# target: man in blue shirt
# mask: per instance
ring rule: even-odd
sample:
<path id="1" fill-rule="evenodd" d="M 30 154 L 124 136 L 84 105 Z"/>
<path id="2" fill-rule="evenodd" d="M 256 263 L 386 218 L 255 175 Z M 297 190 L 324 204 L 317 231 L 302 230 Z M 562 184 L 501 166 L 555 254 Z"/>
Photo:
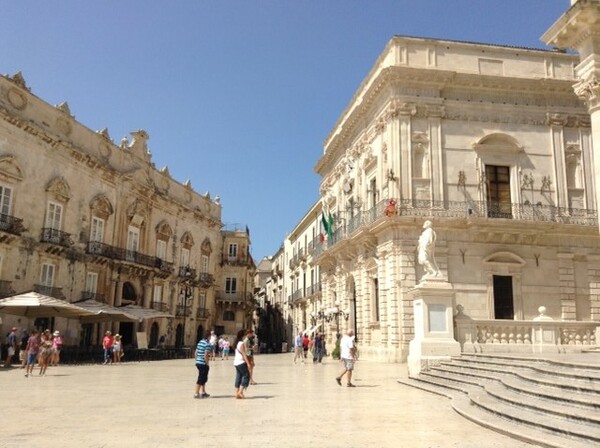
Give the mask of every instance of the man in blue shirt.
<path id="1" fill-rule="evenodd" d="M 195 388 L 194 398 L 206 398 L 210 396 L 205 389 L 205 385 L 208 380 L 209 366 L 209 361 L 213 353 L 209 340 L 212 332 L 208 331 L 204 333 L 204 338 L 199 341 L 197 345 L 195 354 L 196 362 L 196 366 L 198 370 L 198 376 Z"/>

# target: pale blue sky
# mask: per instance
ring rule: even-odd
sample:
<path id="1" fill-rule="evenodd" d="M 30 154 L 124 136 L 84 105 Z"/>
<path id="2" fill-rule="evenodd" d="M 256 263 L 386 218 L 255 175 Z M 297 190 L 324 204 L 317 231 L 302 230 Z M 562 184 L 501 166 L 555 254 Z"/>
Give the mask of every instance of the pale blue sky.
<path id="1" fill-rule="evenodd" d="M 213 0 L 188 0 L 168 1 L 148 0 L 58 1 L 0 1 L 0 73 L 11 75 L 20 69 L 33 93 L 53 105 L 66 100 L 78 120 L 95 131 L 107 126 L 115 143 L 135 129 L 144 128 L 150 135 L 149 145 L 157 168 L 168 164 L 171 175 L 180 182 L 191 179 L 195 191 L 220 195 L 223 206 L 222 221 L 227 224 L 248 225 L 251 231 L 252 255 L 257 260 L 276 251 L 287 234 L 318 197 L 319 178 L 312 170 L 322 151 L 323 140 L 387 41 L 395 34 L 545 48 L 538 38 L 569 5 L 569 0 L 313 0 Z"/>

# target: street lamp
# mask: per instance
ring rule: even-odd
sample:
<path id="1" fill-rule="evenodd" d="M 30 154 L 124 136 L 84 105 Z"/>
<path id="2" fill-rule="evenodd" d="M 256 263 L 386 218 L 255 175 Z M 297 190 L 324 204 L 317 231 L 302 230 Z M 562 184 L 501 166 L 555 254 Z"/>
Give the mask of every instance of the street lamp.
<path id="1" fill-rule="evenodd" d="M 191 268 L 188 265 L 183 268 L 184 279 L 182 283 L 183 283 L 183 288 L 180 293 L 181 305 L 183 312 L 182 337 L 182 347 L 185 347 L 186 325 L 187 309 L 188 311 L 189 300 L 193 295 L 193 290 L 191 286 L 192 272 Z"/>
<path id="2" fill-rule="evenodd" d="M 350 310 L 341 310 L 339 306 L 339 301 L 335 300 L 334 307 L 329 308 L 324 311 L 326 322 L 330 322 L 335 319 L 336 325 L 336 339 L 339 339 L 340 334 L 339 331 L 339 320 L 340 316 L 344 318 L 346 322 L 349 318 L 350 314 Z"/>

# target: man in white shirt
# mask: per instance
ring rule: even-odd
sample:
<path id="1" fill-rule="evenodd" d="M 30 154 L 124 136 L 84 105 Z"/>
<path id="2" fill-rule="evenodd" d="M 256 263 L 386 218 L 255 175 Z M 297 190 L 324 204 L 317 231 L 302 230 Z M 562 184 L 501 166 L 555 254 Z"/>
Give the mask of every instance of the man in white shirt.
<path id="1" fill-rule="evenodd" d="M 347 387 L 356 387 L 351 381 L 354 366 L 356 349 L 354 342 L 354 334 L 353 330 L 348 330 L 344 336 L 340 339 L 340 355 L 341 361 L 344 365 L 344 369 L 336 378 L 337 383 L 341 386 L 342 384 L 341 380 L 343 376 L 347 374 Z"/>

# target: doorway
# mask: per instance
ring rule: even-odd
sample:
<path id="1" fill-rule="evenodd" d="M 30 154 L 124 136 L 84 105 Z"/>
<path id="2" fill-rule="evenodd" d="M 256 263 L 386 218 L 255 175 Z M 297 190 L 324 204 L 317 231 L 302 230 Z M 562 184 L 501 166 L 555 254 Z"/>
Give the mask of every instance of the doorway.
<path id="1" fill-rule="evenodd" d="M 493 282 L 494 312 L 494 319 L 505 319 L 510 320 L 514 319 L 514 306 L 513 295 L 512 276 L 493 275 Z"/>

